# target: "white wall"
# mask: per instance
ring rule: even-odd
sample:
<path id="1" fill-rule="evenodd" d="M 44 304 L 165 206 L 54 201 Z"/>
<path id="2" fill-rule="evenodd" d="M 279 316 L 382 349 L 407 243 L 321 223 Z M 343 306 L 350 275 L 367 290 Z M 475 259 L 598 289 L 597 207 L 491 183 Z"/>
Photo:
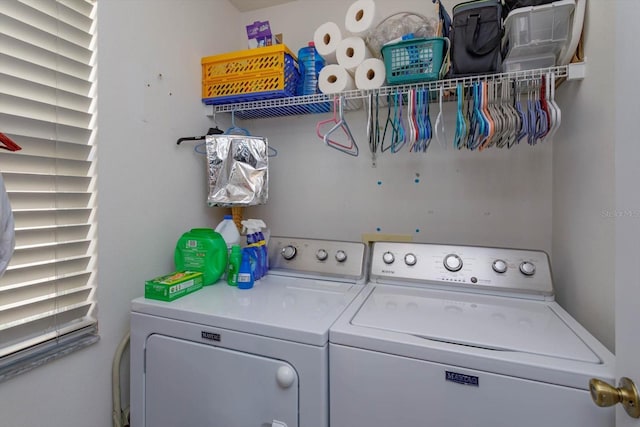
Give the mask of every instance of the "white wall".
<path id="1" fill-rule="evenodd" d="M 183 231 L 196 226 L 215 226 L 224 212 L 207 208 L 203 159 L 193 153 L 193 141 L 176 147 L 177 137 L 203 135 L 211 124 L 200 104 L 200 57 L 231 49 L 232 41 L 241 36 L 239 13 L 224 0 L 99 0 L 99 126 L 98 173 L 99 266 L 98 313 L 101 340 L 98 344 L 13 379 L 0 385 L 1 425 L 20 427 L 60 426 L 79 427 L 111 427 L 111 363 L 117 344 L 128 329 L 129 301 L 143 293 L 144 280 L 169 271 L 173 268 L 173 247 Z"/>
<path id="2" fill-rule="evenodd" d="M 224 210 L 207 208 L 203 159 L 192 152 L 193 142 L 177 147 L 177 137 L 204 134 L 211 123 L 200 103 L 200 57 L 245 48 L 244 25 L 259 19 L 269 19 L 293 51 L 310 40 L 317 25 L 328 20 L 341 21 L 350 2 L 307 0 L 241 15 L 224 0 L 100 0 L 99 5 L 99 314 L 101 343 L 0 385 L 3 425 L 30 427 L 47 425 L 105 427 L 111 425 L 111 361 L 117 344 L 128 327 L 129 300 L 142 294 L 143 280 L 172 269 L 173 246 L 182 232 L 194 226 L 215 226 Z M 555 145 L 580 143 L 569 126 L 554 143 L 532 148 L 525 145 L 509 151 L 491 150 L 481 153 L 456 152 L 433 144 L 428 155 L 383 155 L 376 169 L 372 169 L 364 141 L 360 145 L 362 155 L 355 160 L 323 146 L 312 130 L 322 115 L 242 122 L 255 133 L 267 136 L 280 153 L 271 162 L 270 202 L 265 206 L 249 209 L 246 215 L 266 217 L 274 233 L 318 237 L 358 239 L 363 232 L 403 233 L 413 235 L 417 240 L 552 249 L 552 212 L 564 218 L 583 212 L 574 203 L 554 211 L 551 206 L 564 196 L 552 187 L 552 173 L 564 166 L 586 176 L 588 169 L 603 168 L 603 176 L 613 175 L 612 165 L 591 156 L 579 168 L 556 152 L 555 165 L 551 162 Z M 560 90 L 564 120 L 571 124 L 574 108 L 597 109 L 608 77 L 597 65 L 579 87 Z M 585 283 L 567 279 L 561 280 L 561 294 L 594 294 L 590 301 L 598 300 L 595 280 L 585 276 Z M 430 1 L 378 1 L 384 13 L 408 9 L 431 13 Z M 553 255 L 555 271 L 565 262 L 577 262 L 571 253 L 586 243 L 574 237 L 565 249 L 555 244 L 562 256 Z M 347 114 L 357 138 L 363 139 L 363 114 L 361 110 Z M 610 262 L 611 255 L 587 252 L 583 263 Z M 609 318 L 612 307 L 588 305 L 597 318 Z M 610 323 L 600 327 L 588 325 L 603 338 L 613 331 Z M 584 84 L 596 85 L 597 96 L 582 94 Z M 554 221 L 554 231 L 572 221 L 566 219 Z M 448 135 L 452 135 L 453 118 L 448 114 Z M 217 117 L 221 127 L 228 126 L 228 117 Z M 601 63 L 597 56 L 604 52 L 595 52 L 591 61 Z M 600 22 L 600 16 L 592 12 L 593 21 Z M 578 102 L 568 102 L 579 95 Z"/>
<path id="3" fill-rule="evenodd" d="M 359 145 L 361 156 L 353 158 L 325 146 L 316 135 L 315 124 L 331 115 L 324 115 L 247 121 L 242 124 L 253 133 L 266 136 L 280 154 L 270 161 L 270 201 L 266 206 L 248 209 L 247 215 L 264 217 L 275 234 L 359 240 L 362 234 L 378 232 L 411 235 L 416 241 L 439 242 L 551 250 L 552 144 L 529 147 L 526 143 L 509 150 L 490 149 L 483 152 L 456 151 L 452 146 L 455 122 L 454 103 L 447 103 L 445 119 L 448 138 L 444 147 L 433 141 L 427 154 L 411 154 L 406 149 L 395 155 L 388 152 L 379 156 L 377 167 L 373 169 L 366 138 L 366 117 L 363 110 L 347 113 L 347 120 Z M 274 33 L 283 33 L 285 43 L 294 53 L 312 39 L 315 29 L 326 21 L 333 21 L 345 31 L 345 16 L 351 2 L 336 0 L 301 0 L 244 14 L 242 18 L 245 25 L 258 20 L 269 20 Z M 380 18 L 403 10 L 436 17 L 435 7 L 429 0 L 376 1 Z M 438 110 L 437 105 L 431 104 L 431 115 L 434 122 Z M 448 11 L 456 1 L 447 1 Z M 386 108 L 381 113 L 382 120 L 386 119 Z"/>
<path id="4" fill-rule="evenodd" d="M 614 165 L 615 129 L 615 96 L 612 71 L 616 64 L 614 52 L 615 2 L 588 1 L 585 44 L 586 48 L 587 78 L 580 82 L 571 82 L 560 87 L 557 94 L 563 111 L 561 128 L 555 138 L 553 158 L 553 265 L 558 301 L 565 308 L 610 349 L 614 349 L 614 330 L 615 226 L 613 213 L 615 204 L 615 169 Z"/>

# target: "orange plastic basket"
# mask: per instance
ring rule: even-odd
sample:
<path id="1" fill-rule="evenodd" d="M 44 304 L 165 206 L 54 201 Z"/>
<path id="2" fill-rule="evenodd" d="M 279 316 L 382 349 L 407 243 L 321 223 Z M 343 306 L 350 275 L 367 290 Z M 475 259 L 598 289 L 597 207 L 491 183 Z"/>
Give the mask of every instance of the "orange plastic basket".
<path id="1" fill-rule="evenodd" d="M 276 45 L 234 52 L 202 58 L 202 97 L 204 104 L 220 104 L 273 98 L 289 96 L 295 96 L 296 83 L 299 77 L 296 58 L 284 44 Z"/>

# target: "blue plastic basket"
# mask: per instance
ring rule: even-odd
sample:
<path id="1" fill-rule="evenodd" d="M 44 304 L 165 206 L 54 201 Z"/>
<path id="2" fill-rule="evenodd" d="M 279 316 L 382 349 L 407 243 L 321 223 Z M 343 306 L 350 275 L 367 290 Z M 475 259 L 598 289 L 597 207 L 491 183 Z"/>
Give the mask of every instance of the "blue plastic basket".
<path id="1" fill-rule="evenodd" d="M 441 71 L 448 48 L 447 39 L 440 37 L 434 38 L 422 38 L 406 40 L 383 46 L 381 50 L 385 66 L 386 77 L 389 84 L 404 84 L 437 80 L 441 77 Z"/>

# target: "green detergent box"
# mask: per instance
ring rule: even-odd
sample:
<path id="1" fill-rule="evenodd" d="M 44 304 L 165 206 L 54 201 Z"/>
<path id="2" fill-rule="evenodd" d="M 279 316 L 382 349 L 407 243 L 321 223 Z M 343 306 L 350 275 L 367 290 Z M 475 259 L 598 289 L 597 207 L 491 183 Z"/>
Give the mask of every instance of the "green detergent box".
<path id="1" fill-rule="evenodd" d="M 149 280 L 145 282 L 145 298 L 167 301 L 172 301 L 202 288 L 204 280 L 203 272 L 187 271 L 176 272 Z"/>

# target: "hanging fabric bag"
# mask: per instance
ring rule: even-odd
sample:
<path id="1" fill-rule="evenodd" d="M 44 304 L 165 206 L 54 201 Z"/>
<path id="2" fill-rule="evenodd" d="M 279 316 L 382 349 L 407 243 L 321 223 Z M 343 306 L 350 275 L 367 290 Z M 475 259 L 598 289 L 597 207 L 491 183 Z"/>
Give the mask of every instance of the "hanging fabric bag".
<path id="1" fill-rule="evenodd" d="M 452 76 L 465 76 L 477 74 L 499 72 L 502 64 L 501 45 L 503 32 L 502 17 L 502 5 L 500 0 L 474 0 L 456 5 L 453 9 L 451 36 Z"/>

